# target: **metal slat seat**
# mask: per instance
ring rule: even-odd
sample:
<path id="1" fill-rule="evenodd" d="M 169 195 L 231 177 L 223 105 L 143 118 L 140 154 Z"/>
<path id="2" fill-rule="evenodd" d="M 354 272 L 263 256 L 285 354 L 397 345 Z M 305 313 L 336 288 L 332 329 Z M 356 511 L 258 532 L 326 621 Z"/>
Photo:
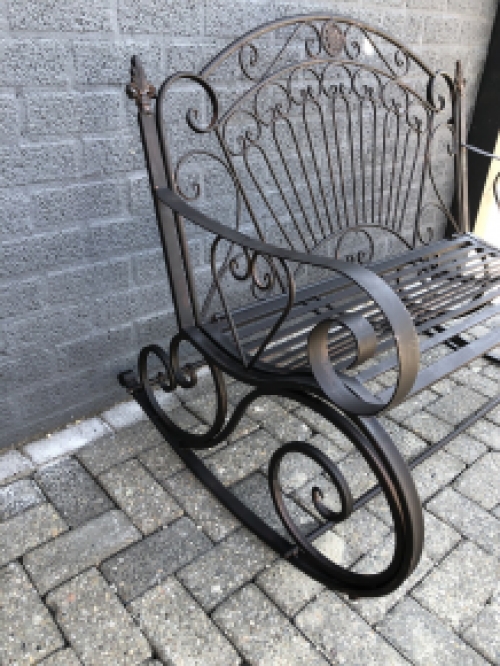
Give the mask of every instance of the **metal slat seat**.
<path id="1" fill-rule="evenodd" d="M 422 250 L 415 250 L 370 267 L 390 285 L 412 315 L 417 332 L 422 336 L 432 333 L 435 328 L 454 319 L 461 319 L 460 328 L 462 332 L 488 317 L 489 310 L 481 311 L 481 316 L 475 315 L 468 324 L 468 317 L 486 304 L 500 296 L 500 253 L 470 234 L 450 241 L 439 242 Z M 366 315 L 377 332 L 379 351 L 387 351 L 394 347 L 391 334 L 377 312 L 373 312 L 373 303 L 343 279 L 338 277 L 298 290 L 295 305 L 256 366 L 263 372 L 278 372 L 283 374 L 310 373 L 307 351 L 308 332 L 322 319 L 351 312 Z M 278 297 L 233 313 L 243 347 L 250 357 L 261 344 L 267 329 L 273 324 L 283 307 L 283 297 Z M 329 353 L 332 364 L 341 368 L 347 366 L 354 355 L 355 347 L 352 337 L 338 327 L 329 334 Z M 205 324 L 203 328 L 208 335 L 224 346 L 228 353 L 237 356 L 225 316 L 220 314 L 214 323 Z M 440 342 L 447 342 L 441 335 Z"/>

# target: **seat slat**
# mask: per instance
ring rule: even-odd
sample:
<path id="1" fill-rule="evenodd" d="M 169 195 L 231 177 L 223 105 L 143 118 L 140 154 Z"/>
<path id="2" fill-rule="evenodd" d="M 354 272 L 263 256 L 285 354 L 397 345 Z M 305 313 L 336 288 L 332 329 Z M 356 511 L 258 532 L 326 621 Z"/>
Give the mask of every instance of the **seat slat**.
<path id="1" fill-rule="evenodd" d="M 470 316 L 476 309 L 500 295 L 500 258 L 491 247 L 484 246 L 477 238 L 467 237 L 438 243 L 380 263 L 371 267 L 389 283 L 410 311 L 418 333 L 423 334 L 453 318 Z M 262 355 L 260 365 L 294 373 L 309 372 L 307 353 L 307 339 L 309 331 L 322 319 L 352 312 L 367 317 L 377 332 L 378 352 L 390 350 L 394 342 L 384 317 L 362 291 L 343 278 L 338 277 L 300 290 L 297 295 L 296 303 L 270 346 Z M 263 337 L 276 320 L 276 316 L 286 301 L 284 297 L 278 297 L 237 314 L 235 321 L 242 345 L 250 357 L 260 345 Z M 345 330 L 339 328 L 330 332 L 329 347 L 332 360 L 338 367 L 347 367 L 352 360 L 355 349 L 353 340 Z M 230 335 L 226 322 L 219 320 L 213 329 L 222 343 Z M 463 324 L 462 331 L 469 326 Z"/>

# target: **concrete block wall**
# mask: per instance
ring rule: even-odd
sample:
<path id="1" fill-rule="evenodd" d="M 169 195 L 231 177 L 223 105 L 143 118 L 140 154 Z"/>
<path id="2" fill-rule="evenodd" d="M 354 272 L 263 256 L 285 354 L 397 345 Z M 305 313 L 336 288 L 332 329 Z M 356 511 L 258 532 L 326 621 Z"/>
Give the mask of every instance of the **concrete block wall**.
<path id="1" fill-rule="evenodd" d="M 124 396 L 115 374 L 133 365 L 142 344 L 167 341 L 176 327 L 147 184 L 133 105 L 124 95 L 131 54 L 140 53 L 152 82 L 157 86 L 166 75 L 179 69 L 195 70 L 233 38 L 263 21 L 300 12 L 325 11 L 359 18 L 381 26 L 408 43 L 436 68 L 451 69 L 457 56 L 464 60 L 472 105 L 482 69 L 497 1 L 493 0 L 317 0 L 174 0 L 0 0 L 0 60 L 2 64 L 0 107 L 0 377 L 4 389 L 0 398 L 0 447 L 14 444 L 104 408 Z"/>

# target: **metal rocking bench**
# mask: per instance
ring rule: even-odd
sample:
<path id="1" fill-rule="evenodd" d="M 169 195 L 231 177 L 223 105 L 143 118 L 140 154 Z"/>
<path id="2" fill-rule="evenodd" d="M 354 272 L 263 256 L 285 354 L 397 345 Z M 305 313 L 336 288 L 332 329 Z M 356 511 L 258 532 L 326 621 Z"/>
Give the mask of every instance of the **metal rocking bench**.
<path id="1" fill-rule="evenodd" d="M 357 21 L 321 14 L 282 19 L 255 29 L 230 45 L 197 74 L 182 72 L 167 78 L 158 91 L 149 83 L 139 58 L 134 56 L 128 94 L 137 102 L 139 123 L 178 326 L 168 351 L 155 344 L 141 350 L 137 370 L 121 373 L 120 380 L 196 476 L 248 527 L 274 550 L 322 584 L 356 598 L 385 595 L 396 589 L 412 573 L 421 555 L 424 535 L 422 507 L 409 471 L 500 402 L 496 397 L 448 436 L 407 463 L 377 417 L 500 344 L 500 331 L 477 326 L 500 312 L 500 251 L 469 233 L 463 80 L 460 63 L 453 76 L 431 70 L 414 54 L 390 36 Z M 323 451 L 310 443 L 295 441 L 278 445 L 268 464 L 269 491 L 288 538 L 267 524 L 212 473 L 194 451 L 215 446 L 230 435 L 251 403 L 262 396 L 280 396 L 305 406 L 327 420 L 354 444 L 378 480 L 378 485 L 355 501 L 344 476 Z M 380 492 L 390 506 L 396 539 L 391 561 L 379 572 L 362 574 L 329 560 L 313 543 L 318 536 L 353 513 Z M 163 410 L 157 398 L 159 386 L 165 391 L 195 386 L 197 366 L 182 363 L 180 343 L 190 345 L 210 370 L 215 392 L 215 418 L 205 433 L 183 431 Z M 338 492 L 340 510 L 329 509 L 319 488 L 312 490 L 312 511 L 324 521 L 309 534 L 294 520 L 280 475 L 284 460 L 294 453 L 314 461 Z M 225 374 L 252 387 L 228 418 Z M 454 190 L 441 195 L 439 186 L 450 182 L 446 159 L 454 167 Z M 445 224 L 456 231 L 439 241 L 433 230 Z M 488 331 L 481 337 L 464 335 L 470 327 Z M 433 359 L 421 367 L 420 355 L 434 350 Z M 208 259 L 193 266 L 194 248 Z"/>

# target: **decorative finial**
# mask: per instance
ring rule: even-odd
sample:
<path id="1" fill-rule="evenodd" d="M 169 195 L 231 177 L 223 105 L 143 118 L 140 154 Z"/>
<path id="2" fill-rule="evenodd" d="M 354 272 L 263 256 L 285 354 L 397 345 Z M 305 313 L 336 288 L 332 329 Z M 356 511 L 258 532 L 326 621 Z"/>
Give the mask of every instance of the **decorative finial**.
<path id="1" fill-rule="evenodd" d="M 126 90 L 128 96 L 135 101 L 140 111 L 148 114 L 152 114 L 151 102 L 156 96 L 156 88 L 147 81 L 146 75 L 141 61 L 139 56 L 133 56 L 131 62 L 131 82 L 127 85 Z"/>

